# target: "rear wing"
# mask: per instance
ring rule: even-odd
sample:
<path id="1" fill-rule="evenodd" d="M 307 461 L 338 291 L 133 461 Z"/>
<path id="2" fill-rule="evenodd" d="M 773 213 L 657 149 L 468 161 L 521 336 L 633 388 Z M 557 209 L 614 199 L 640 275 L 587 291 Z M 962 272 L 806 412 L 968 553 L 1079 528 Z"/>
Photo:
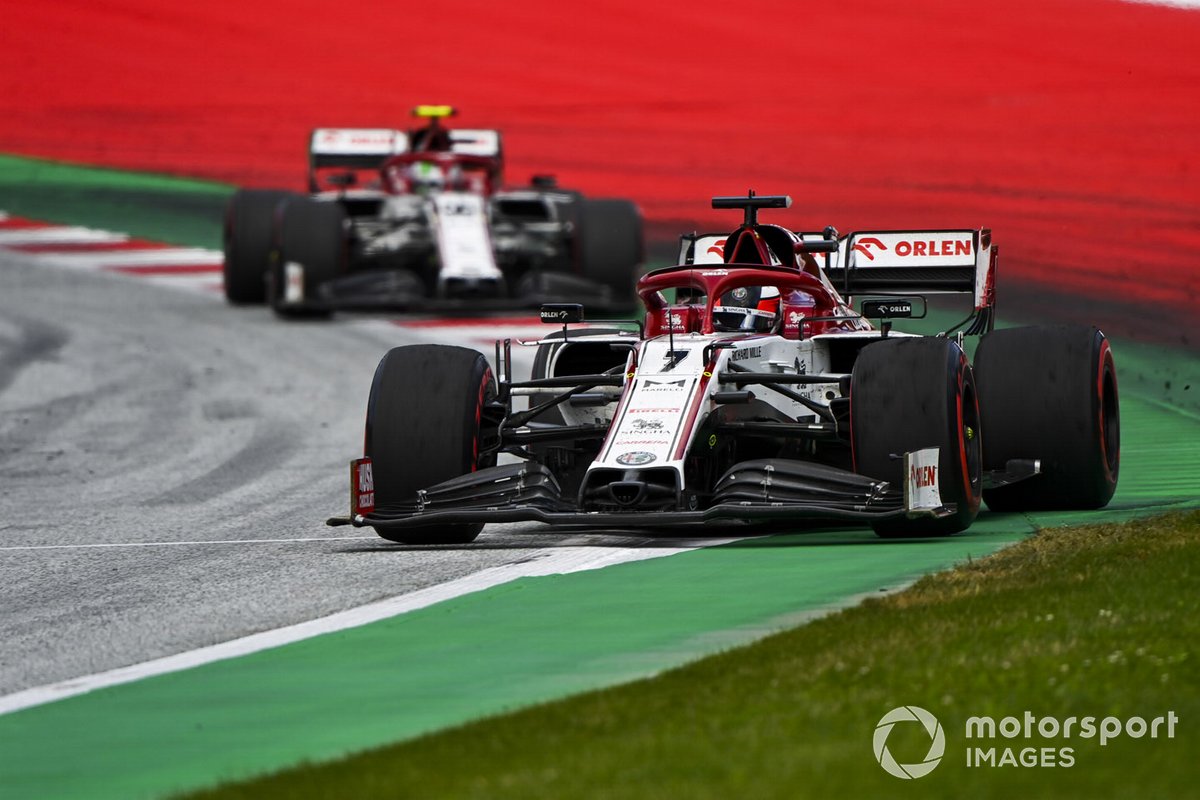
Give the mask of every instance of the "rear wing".
<path id="1" fill-rule="evenodd" d="M 998 249 L 992 242 L 990 229 L 972 230 L 859 231 L 840 238 L 836 261 L 826 266 L 826 273 L 835 287 L 845 296 L 868 294 L 886 294 L 969 293 L 973 295 L 975 311 L 990 316 L 995 302 L 995 273 Z"/>
<path id="2" fill-rule="evenodd" d="M 677 263 L 681 265 L 719 265 L 724 264 L 724 250 L 729 234 L 725 233 L 710 233 L 702 234 L 695 233 L 680 235 L 680 250 Z"/>
<path id="3" fill-rule="evenodd" d="M 309 147 L 309 188 L 315 192 L 321 190 L 316 177 L 318 170 L 331 169 L 356 170 L 377 170 L 392 156 L 409 152 L 414 148 L 420 150 L 425 144 L 421 138 L 429 129 L 407 132 L 399 130 L 370 128 L 323 128 L 312 131 Z M 449 152 L 472 156 L 497 157 L 501 155 L 501 134 L 495 130 L 454 129 L 441 132 L 447 135 Z"/>
<path id="4" fill-rule="evenodd" d="M 844 294 L 887 293 L 974 293 L 977 307 L 983 305 L 992 283 L 997 248 L 992 245 L 990 229 L 975 230 L 948 230 L 855 232 L 840 238 L 836 263 L 829 265 L 826 270 L 832 282 Z"/>
<path id="5" fill-rule="evenodd" d="M 453 129 L 448 131 L 450 140 L 450 151 L 458 154 L 488 157 L 499 157 L 501 153 L 501 139 L 499 131 L 484 129 Z"/>
<path id="6" fill-rule="evenodd" d="M 839 238 L 833 228 L 817 233 L 799 233 L 801 241 L 795 245 L 795 252 L 823 256 L 823 271 L 829 285 L 849 303 L 854 295 L 904 296 L 949 293 L 972 294 L 975 310 L 962 324 L 969 324 L 967 334 L 990 331 L 994 323 L 995 281 L 998 248 L 992 244 L 991 230 L 858 231 Z M 723 264 L 728 234 L 686 234 L 680 237 L 679 265 Z"/>
<path id="7" fill-rule="evenodd" d="M 326 168 L 366 169 L 377 168 L 390 156 L 409 151 L 409 136 L 403 131 L 387 129 L 326 129 L 314 129 L 310 140 L 309 155 L 311 169 Z"/>
<path id="8" fill-rule="evenodd" d="M 310 192 L 317 193 L 336 185 L 327 180 L 331 174 L 328 170 L 342 170 L 354 172 L 378 170 L 389 157 L 409 151 L 410 145 L 407 132 L 392 129 L 360 128 L 323 128 L 312 131 L 309 147 L 308 181 Z M 350 184 L 337 184 L 344 188 Z M 319 173 L 325 177 L 319 179 Z"/>

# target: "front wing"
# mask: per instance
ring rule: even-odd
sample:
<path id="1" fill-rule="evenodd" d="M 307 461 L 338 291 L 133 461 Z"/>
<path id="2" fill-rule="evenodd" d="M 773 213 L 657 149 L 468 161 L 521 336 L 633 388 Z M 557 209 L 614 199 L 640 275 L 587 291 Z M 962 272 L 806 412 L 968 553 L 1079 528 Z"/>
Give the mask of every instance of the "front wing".
<path id="1" fill-rule="evenodd" d="M 780 521 L 828 520 L 870 522 L 917 517 L 939 518 L 956 513 L 955 505 L 942 503 L 936 479 L 937 447 L 904 454 L 906 480 L 899 486 L 828 468 L 793 461 L 793 474 L 787 474 L 782 462 L 746 462 L 743 480 L 723 480 L 709 507 L 683 510 L 583 510 L 572 500 L 563 497 L 554 478 L 544 466 L 527 462 L 487 468 L 420 491 L 415 503 L 375 507 L 372 484 L 368 492 L 361 478 L 371 474 L 369 458 L 352 461 L 351 516 L 330 518 L 327 525 L 370 526 L 384 531 L 469 523 L 538 522 L 559 526 L 598 528 L 663 528 Z"/>

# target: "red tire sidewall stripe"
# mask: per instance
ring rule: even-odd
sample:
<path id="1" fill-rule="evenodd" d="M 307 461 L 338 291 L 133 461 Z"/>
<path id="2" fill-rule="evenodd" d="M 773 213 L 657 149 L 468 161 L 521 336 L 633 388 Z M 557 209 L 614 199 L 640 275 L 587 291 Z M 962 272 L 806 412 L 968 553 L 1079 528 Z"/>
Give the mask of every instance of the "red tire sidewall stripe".
<path id="1" fill-rule="evenodd" d="M 493 377 L 491 368 L 486 366 L 478 390 L 474 421 L 475 425 L 472 443 L 471 473 L 478 470 L 479 454 L 480 428 L 483 408 L 485 404 L 487 390 L 491 385 Z"/>
<path id="2" fill-rule="evenodd" d="M 970 368 L 965 354 L 960 351 L 957 372 L 956 401 L 957 431 L 956 436 L 959 448 L 959 459 L 965 497 L 972 511 L 978 510 L 981 497 L 975 493 L 971 486 L 966 434 L 964 428 L 965 380 Z M 973 392 L 972 401 L 976 407 L 976 419 L 978 419 L 978 402 L 977 395 Z"/>
<path id="3" fill-rule="evenodd" d="M 1104 385 L 1106 375 L 1111 375 L 1114 387 L 1114 394 L 1116 394 L 1116 376 L 1115 365 L 1107 338 L 1102 338 L 1097 361 L 1096 393 L 1096 423 L 1098 427 L 1098 440 L 1100 444 L 1100 450 L 1101 460 L 1107 481 L 1112 484 L 1115 480 L 1108 456 L 1109 443 L 1107 439 L 1107 427 L 1105 423 L 1106 414 Z M 1119 440 L 1114 460 L 1119 459 Z"/>

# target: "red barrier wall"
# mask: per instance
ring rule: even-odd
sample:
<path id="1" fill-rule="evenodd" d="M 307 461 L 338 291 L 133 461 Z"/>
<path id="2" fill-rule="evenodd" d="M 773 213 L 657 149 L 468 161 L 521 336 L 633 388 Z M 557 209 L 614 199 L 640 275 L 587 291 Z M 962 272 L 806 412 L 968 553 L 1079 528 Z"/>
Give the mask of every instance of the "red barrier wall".
<path id="1" fill-rule="evenodd" d="M 318 125 L 408 125 L 408 107 L 417 102 L 450 102 L 463 110 L 459 124 L 503 128 L 512 180 L 553 171 L 566 186 L 636 198 L 658 230 L 731 222 L 706 207 L 712 193 L 788 192 L 797 200 L 785 221 L 800 228 L 991 225 L 1002 247 L 1004 279 L 1080 288 L 1093 294 L 1194 306 L 1200 298 L 1196 253 L 1200 251 L 1200 12 L 1103 0 L 1019 0 L 951 5 L 937 2 L 636 2 L 632 0 L 330 4 L 313 0 L 171 4 L 151 0 L 0 2 L 0 151 L 222 179 L 236 183 L 301 185 L 307 130 Z"/>

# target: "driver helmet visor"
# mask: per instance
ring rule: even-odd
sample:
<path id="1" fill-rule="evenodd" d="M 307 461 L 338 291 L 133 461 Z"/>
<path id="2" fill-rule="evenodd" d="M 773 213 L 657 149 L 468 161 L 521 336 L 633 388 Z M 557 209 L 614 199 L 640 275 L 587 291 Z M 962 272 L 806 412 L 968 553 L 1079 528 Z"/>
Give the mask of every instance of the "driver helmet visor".
<path id="1" fill-rule="evenodd" d="M 756 308 L 747 308 L 735 306 L 713 306 L 713 321 L 726 331 L 747 331 L 762 332 L 770 329 L 773 325 L 777 316 L 774 311 L 768 311 Z"/>

